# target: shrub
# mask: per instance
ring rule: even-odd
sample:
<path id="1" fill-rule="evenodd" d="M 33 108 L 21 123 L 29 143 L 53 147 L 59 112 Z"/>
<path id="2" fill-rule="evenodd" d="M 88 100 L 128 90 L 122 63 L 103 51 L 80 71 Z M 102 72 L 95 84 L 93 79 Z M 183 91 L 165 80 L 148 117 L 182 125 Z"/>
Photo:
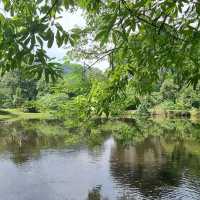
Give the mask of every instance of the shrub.
<path id="1" fill-rule="evenodd" d="M 33 113 L 38 113 L 39 111 L 39 107 L 37 102 L 35 101 L 28 101 L 24 103 L 22 107 L 22 108 L 24 112 Z"/>

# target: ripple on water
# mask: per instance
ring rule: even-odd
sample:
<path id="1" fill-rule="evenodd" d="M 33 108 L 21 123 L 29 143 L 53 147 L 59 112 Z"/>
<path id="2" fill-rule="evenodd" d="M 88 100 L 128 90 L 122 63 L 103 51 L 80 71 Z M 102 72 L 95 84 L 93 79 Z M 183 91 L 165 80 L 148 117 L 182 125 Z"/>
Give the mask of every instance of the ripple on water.
<path id="1" fill-rule="evenodd" d="M 200 154 L 191 155 L 184 140 L 180 142 L 175 140 L 171 140 L 171 136 L 165 137 L 150 136 L 139 142 L 132 145 L 125 146 L 115 141 L 112 137 L 104 138 L 102 144 L 95 148 L 91 148 L 82 144 L 71 149 L 63 144 L 62 138 L 58 140 L 44 136 L 40 137 L 37 133 L 37 129 L 24 137 L 24 133 L 29 131 L 22 123 L 21 126 L 12 124 L 12 128 L 8 125 L 0 130 L 0 199 L 5 200 L 38 200 L 42 199 L 49 200 L 87 200 L 99 200 L 105 197 L 109 200 L 153 200 L 157 199 L 170 200 L 200 200 Z M 200 145 L 196 141 L 188 146 L 194 146 L 198 149 Z M 20 132 L 9 137 L 12 132 Z M 18 143 L 18 135 L 23 142 Z M 45 123 L 44 127 L 49 125 Z"/>

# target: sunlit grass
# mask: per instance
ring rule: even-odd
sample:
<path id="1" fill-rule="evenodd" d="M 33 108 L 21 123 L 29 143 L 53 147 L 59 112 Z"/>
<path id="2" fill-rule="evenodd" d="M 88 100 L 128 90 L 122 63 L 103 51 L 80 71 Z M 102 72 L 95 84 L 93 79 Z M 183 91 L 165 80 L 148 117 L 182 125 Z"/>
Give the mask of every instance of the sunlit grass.
<path id="1" fill-rule="evenodd" d="M 26 119 L 48 119 L 52 118 L 51 114 L 49 113 L 25 113 L 19 109 L 1 109 L 0 112 L 0 120 L 7 120 L 12 121 Z"/>

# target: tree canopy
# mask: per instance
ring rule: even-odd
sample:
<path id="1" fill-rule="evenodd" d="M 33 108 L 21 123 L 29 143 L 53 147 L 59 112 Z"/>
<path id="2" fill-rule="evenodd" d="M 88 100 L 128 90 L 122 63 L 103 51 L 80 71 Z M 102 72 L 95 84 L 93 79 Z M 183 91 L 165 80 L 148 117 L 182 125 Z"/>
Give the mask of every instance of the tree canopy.
<path id="1" fill-rule="evenodd" d="M 78 56 L 99 60 L 109 55 L 111 68 L 110 72 L 108 73 L 111 78 L 109 90 L 114 93 L 125 86 L 130 79 L 134 79 L 135 86 L 140 92 L 148 90 L 167 72 L 173 73 L 176 77 L 175 79 L 178 85 L 182 85 L 188 83 L 196 86 L 200 76 L 199 68 L 200 58 L 199 42 L 200 34 L 199 30 L 200 22 L 200 5 L 198 1 L 180 0 L 169 0 L 165 1 L 147 0 L 55 0 L 2 0 L 3 11 L 0 11 L 0 48 L 1 64 L 0 66 L 2 74 L 12 69 L 19 68 L 27 72 L 27 75 L 36 76 L 39 78 L 44 74 L 47 81 L 51 78 L 54 80 L 58 77 L 60 72 L 59 65 L 48 57 L 46 53 L 45 47 L 51 48 L 54 42 L 59 46 L 70 44 Z M 87 25 L 84 29 L 75 28 L 68 32 L 56 21 L 60 14 L 64 15 L 67 11 L 73 12 L 78 8 L 82 9 L 85 14 Z M 88 42 L 92 44 L 92 48 L 88 48 Z"/>

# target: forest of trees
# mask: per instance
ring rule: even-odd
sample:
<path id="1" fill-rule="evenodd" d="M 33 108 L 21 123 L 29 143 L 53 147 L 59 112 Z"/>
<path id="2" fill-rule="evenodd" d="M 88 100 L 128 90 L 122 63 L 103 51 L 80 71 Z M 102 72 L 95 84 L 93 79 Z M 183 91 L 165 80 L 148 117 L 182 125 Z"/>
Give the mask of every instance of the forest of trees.
<path id="1" fill-rule="evenodd" d="M 135 110 L 139 114 L 147 114 L 152 110 L 171 110 L 190 111 L 194 109 L 197 110 L 200 106 L 200 99 L 199 86 L 195 90 L 190 86 L 186 85 L 180 88 L 175 82 L 174 74 L 170 73 L 152 87 L 152 92 L 141 94 L 135 89 L 134 80 L 130 80 L 120 97 L 113 99 L 112 102 L 107 102 L 107 95 L 112 95 L 106 89 L 109 81 L 108 76 L 110 70 L 103 72 L 95 68 L 85 70 L 83 66 L 78 64 L 73 64 L 68 61 L 65 61 L 62 67 L 62 78 L 61 78 L 54 82 L 46 82 L 45 78 L 37 79 L 27 79 L 23 72 L 17 69 L 6 73 L 0 80 L 0 108 L 2 109 L 15 108 L 20 109 L 24 112 L 48 112 L 53 114 L 56 118 L 64 120 L 73 119 L 76 123 L 87 120 L 90 116 L 105 114 L 112 116 L 120 115 L 129 110 Z"/>
<path id="2" fill-rule="evenodd" d="M 59 111 L 60 117 L 79 112 L 78 117 L 87 117 L 93 115 L 115 115 L 127 110 L 138 110 L 142 112 L 157 106 L 169 109 L 190 109 L 199 107 L 199 38 L 199 19 L 200 7 L 197 1 L 165 1 L 143 0 L 134 1 L 124 0 L 113 1 L 89 0 L 35 0 L 31 1 L 17 0 L 3 0 L 1 4 L 0 19 L 0 70 L 2 75 L 0 93 L 0 104 L 2 108 L 21 107 L 29 111 L 40 112 L 44 110 Z M 82 60 L 89 59 L 95 62 L 88 67 L 88 71 L 83 75 L 83 67 L 76 65 L 69 65 L 69 73 L 64 73 L 65 64 L 58 63 L 47 55 L 46 49 L 52 47 L 55 42 L 58 47 L 68 47 L 66 53 L 70 58 Z M 76 27 L 69 31 L 65 30 L 57 20 L 65 12 L 76 12 L 77 8 L 82 10 L 86 21 L 86 27 L 82 28 Z M 111 66 L 103 73 L 92 68 L 94 64 L 103 58 L 107 58 Z"/>

